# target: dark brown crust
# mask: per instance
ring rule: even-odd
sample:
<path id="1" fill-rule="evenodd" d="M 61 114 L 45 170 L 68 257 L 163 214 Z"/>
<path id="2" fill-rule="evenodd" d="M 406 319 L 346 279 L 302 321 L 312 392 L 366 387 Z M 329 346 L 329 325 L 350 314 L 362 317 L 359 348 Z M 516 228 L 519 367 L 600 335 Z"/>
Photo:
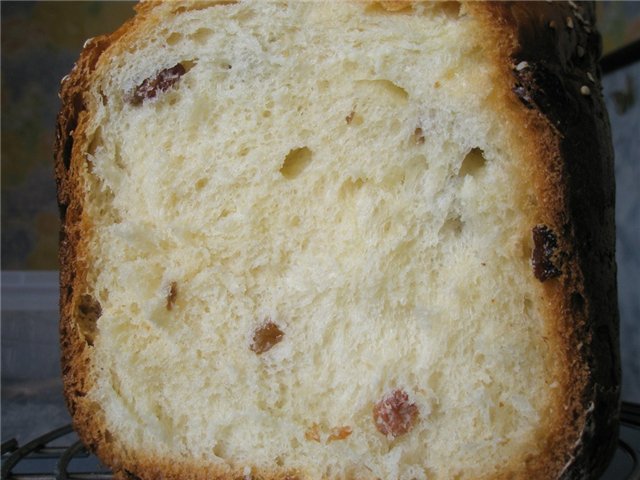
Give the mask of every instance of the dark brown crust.
<path id="1" fill-rule="evenodd" d="M 529 473 L 521 478 L 552 478 L 575 479 L 598 478 L 610 460 L 617 444 L 619 408 L 620 376 L 618 317 L 615 256 L 613 157 L 608 119 L 600 89 L 598 62 L 600 54 L 600 38 L 594 28 L 593 5 L 537 2 L 506 2 L 472 6 L 495 33 L 498 55 L 496 59 L 520 106 L 512 109 L 512 120 L 523 127 L 521 132 L 535 151 L 531 172 L 538 195 L 538 223 L 549 227 L 558 237 L 557 259 L 561 276 L 546 280 L 543 288 L 549 304 L 548 315 L 556 321 L 554 336 L 561 341 L 562 357 L 558 365 L 566 371 L 561 400 L 565 409 L 549 422 L 545 447 L 540 459 L 528 459 Z"/>
<path id="2" fill-rule="evenodd" d="M 522 125 L 522 145 L 531 164 L 530 173 L 538 195 L 538 214 L 530 229 L 538 224 L 547 226 L 557 234 L 557 266 L 561 275 L 546 280 L 540 287 L 546 299 L 550 336 L 560 353 L 555 372 L 549 372 L 561 385 L 540 431 L 540 450 L 518 458 L 488 478 L 564 479 L 597 478 L 611 458 L 617 439 L 620 375 L 618 351 L 617 297 L 615 279 L 613 210 L 614 206 L 613 162 L 608 122 L 599 85 L 590 81 L 586 71 L 598 80 L 597 62 L 600 52 L 599 38 L 593 29 L 593 7 L 586 5 L 535 3 L 471 3 L 465 8 L 484 22 L 488 34 L 493 40 L 499 97 L 495 103 L 513 125 Z M 85 398 L 91 387 L 91 350 L 73 316 L 81 297 L 88 293 L 85 237 L 91 226 L 83 214 L 82 201 L 84 194 L 78 177 L 84 159 L 87 91 L 100 54 L 143 21 L 154 5 L 150 2 L 139 5 L 137 17 L 109 37 L 99 37 L 87 44 L 74 70 L 61 87 L 62 108 L 58 117 L 55 162 L 59 204 L 63 224 L 60 240 L 61 321 L 60 328 L 65 396 L 76 428 L 82 440 L 122 479 L 226 479 L 245 478 L 241 468 L 218 466 L 202 467 L 150 455 L 142 458 L 122 447 L 107 429 L 101 407 Z M 306 478 L 302 472 L 254 471 L 252 478 L 265 480 Z M 589 95 L 581 94 L 581 86 L 589 86 Z"/>

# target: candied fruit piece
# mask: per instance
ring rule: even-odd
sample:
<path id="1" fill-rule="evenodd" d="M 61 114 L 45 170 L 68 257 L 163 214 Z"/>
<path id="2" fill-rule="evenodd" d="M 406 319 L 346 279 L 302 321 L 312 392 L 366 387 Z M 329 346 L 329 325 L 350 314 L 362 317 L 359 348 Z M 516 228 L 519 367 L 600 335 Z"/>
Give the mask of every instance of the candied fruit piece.
<path id="1" fill-rule="evenodd" d="M 375 404 L 373 410 L 373 417 L 376 428 L 379 432 L 388 437 L 395 438 L 408 432 L 413 428 L 418 420 L 419 414 L 418 407 L 410 401 L 407 393 L 401 389 L 397 389 L 388 394 Z"/>
<path id="2" fill-rule="evenodd" d="M 332 428 L 329 435 L 327 439 L 327 443 L 339 440 L 343 440 L 350 436 L 352 432 L 352 428 L 348 426 L 341 426 Z"/>

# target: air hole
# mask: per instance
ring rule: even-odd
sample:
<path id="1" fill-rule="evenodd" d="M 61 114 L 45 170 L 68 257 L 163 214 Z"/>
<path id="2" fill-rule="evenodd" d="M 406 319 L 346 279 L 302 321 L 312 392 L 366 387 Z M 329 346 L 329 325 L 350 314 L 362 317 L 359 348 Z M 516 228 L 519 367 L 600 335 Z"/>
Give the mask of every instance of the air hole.
<path id="1" fill-rule="evenodd" d="M 416 127 L 411 137 L 411 142 L 416 145 L 421 145 L 425 143 L 425 138 L 424 133 L 421 127 Z"/>
<path id="2" fill-rule="evenodd" d="M 451 235 L 456 237 L 460 235 L 462 231 L 463 226 L 463 222 L 459 216 L 454 216 L 456 217 L 451 217 L 446 220 L 443 225 L 440 231 L 442 235 Z"/>
<path id="3" fill-rule="evenodd" d="M 100 303 L 91 295 L 85 294 L 81 296 L 77 305 L 76 314 L 77 323 L 87 343 L 92 346 L 94 341 L 97 328 L 96 323 L 102 314 L 102 309 Z"/>
<path id="4" fill-rule="evenodd" d="M 391 0 L 387 1 L 372 2 L 368 3 L 365 11 L 370 14 L 390 14 L 397 13 L 410 14 L 414 11 L 410 8 L 412 3 L 406 1 L 398 0 Z"/>
<path id="5" fill-rule="evenodd" d="M 226 445 L 224 442 L 219 440 L 215 445 L 212 450 L 214 455 L 220 458 L 226 458 L 226 449 L 227 451 Z"/>
<path id="6" fill-rule="evenodd" d="M 70 169 L 74 138 L 73 140 L 73 131 L 70 131 L 66 137 L 63 149 L 63 164 L 66 170 Z"/>
<path id="7" fill-rule="evenodd" d="M 204 10 L 210 8 L 214 8 L 237 3 L 238 0 L 222 0 L 214 3 L 199 1 L 193 1 L 172 10 L 172 14 L 180 14 L 191 11 L 195 11 Z"/>
<path id="8" fill-rule="evenodd" d="M 352 196 L 358 192 L 363 186 L 366 182 L 361 178 L 354 179 L 349 179 L 344 182 L 341 187 L 339 193 L 340 198 L 345 199 L 343 198 L 348 198 Z"/>
<path id="9" fill-rule="evenodd" d="M 213 30 L 206 28 L 201 28 L 197 30 L 192 34 L 188 37 L 200 45 L 205 43 L 213 34 Z"/>
<path id="10" fill-rule="evenodd" d="M 101 127 L 98 127 L 93 136 L 91 140 L 87 149 L 87 154 L 92 155 L 94 155 L 98 147 L 103 145 L 102 134 Z"/>
<path id="11" fill-rule="evenodd" d="M 280 167 L 280 172 L 286 179 L 293 179 L 299 176 L 312 160 L 312 151 L 306 147 L 302 147 L 290 151 L 285 158 L 281 168 Z"/>
<path id="12" fill-rule="evenodd" d="M 360 84 L 372 86 L 377 94 L 385 94 L 395 99 L 401 103 L 406 103 L 409 96 L 408 92 L 403 88 L 390 80 L 384 79 L 378 79 L 374 80 L 361 80 L 357 82 Z"/>
<path id="13" fill-rule="evenodd" d="M 528 297 L 524 297 L 523 304 L 524 311 L 525 315 L 529 317 L 532 315 L 533 311 L 533 301 Z"/>
<path id="14" fill-rule="evenodd" d="M 459 172 L 459 176 L 466 176 L 464 175 L 476 176 L 483 167 L 485 166 L 486 160 L 484 156 L 484 152 L 478 147 L 472 149 L 465 157 L 463 161 Z"/>
<path id="15" fill-rule="evenodd" d="M 437 2 L 433 4 L 433 8 L 437 11 L 433 13 L 441 12 L 445 16 L 451 18 L 458 18 L 460 15 L 461 6 L 460 2 L 454 1 L 445 1 L 441 2 Z"/>
<path id="16" fill-rule="evenodd" d="M 571 306 L 572 310 L 576 313 L 582 313 L 584 309 L 585 304 L 585 300 L 583 296 L 578 292 L 573 292 L 571 295 Z"/>
<path id="17" fill-rule="evenodd" d="M 177 44 L 183 37 L 182 33 L 174 32 L 167 37 L 166 42 L 167 44 L 171 46 Z"/>

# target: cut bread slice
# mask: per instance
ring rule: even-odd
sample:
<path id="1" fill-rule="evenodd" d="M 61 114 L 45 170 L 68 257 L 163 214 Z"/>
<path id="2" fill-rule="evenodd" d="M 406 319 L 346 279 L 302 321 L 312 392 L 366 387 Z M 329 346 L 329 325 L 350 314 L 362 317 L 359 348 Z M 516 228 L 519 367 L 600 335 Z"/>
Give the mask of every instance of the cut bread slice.
<path id="1" fill-rule="evenodd" d="M 61 245 L 61 334 L 66 398 L 79 435 L 123 479 L 350 479 L 587 478 L 602 471 L 616 443 L 619 376 L 613 222 L 612 154 L 596 65 L 599 45 L 590 6 L 555 4 L 346 2 L 173 2 L 140 4 L 136 17 L 111 36 L 90 40 L 72 74 L 62 83 L 56 168 L 63 225 Z"/>

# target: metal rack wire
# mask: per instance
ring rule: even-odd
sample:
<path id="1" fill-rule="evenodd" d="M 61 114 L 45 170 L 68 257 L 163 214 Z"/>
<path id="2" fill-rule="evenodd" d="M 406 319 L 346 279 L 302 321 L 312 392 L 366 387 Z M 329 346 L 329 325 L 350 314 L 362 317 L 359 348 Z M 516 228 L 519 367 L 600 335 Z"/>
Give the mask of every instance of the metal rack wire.
<path id="1" fill-rule="evenodd" d="M 109 480 L 113 478 L 111 474 L 106 468 L 99 466 L 88 471 L 70 472 L 70 465 L 73 459 L 89 459 L 91 456 L 81 441 L 74 439 L 70 445 L 56 446 L 49 445 L 74 433 L 71 425 L 67 425 L 44 434 L 20 447 L 14 438 L 2 443 L 2 465 L 0 479 L 6 480 Z M 90 463 L 97 464 L 98 460 L 94 458 Z"/>

